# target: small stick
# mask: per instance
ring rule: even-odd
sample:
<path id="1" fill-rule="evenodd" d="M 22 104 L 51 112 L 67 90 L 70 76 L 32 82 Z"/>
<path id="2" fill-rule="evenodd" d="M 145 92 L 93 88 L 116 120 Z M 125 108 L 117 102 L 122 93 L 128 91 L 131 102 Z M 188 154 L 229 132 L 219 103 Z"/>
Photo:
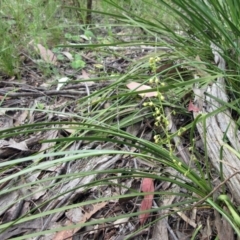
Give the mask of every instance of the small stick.
<path id="1" fill-rule="evenodd" d="M 197 205 L 201 204 L 215 192 L 228 181 L 237 174 L 240 173 L 240 169 L 239 171 L 237 171 L 230 176 L 217 186 L 206 196 L 194 204 L 192 207 L 193 208 L 197 207 Z"/>

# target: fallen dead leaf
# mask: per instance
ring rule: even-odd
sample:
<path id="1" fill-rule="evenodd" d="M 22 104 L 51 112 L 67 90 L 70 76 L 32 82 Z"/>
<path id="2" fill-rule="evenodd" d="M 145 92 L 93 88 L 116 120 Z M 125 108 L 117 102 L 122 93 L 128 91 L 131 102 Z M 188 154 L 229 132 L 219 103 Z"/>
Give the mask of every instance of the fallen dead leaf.
<path id="1" fill-rule="evenodd" d="M 89 220 L 91 216 L 101 209 L 107 205 L 107 202 L 101 202 L 103 203 L 98 203 L 94 205 L 92 205 L 92 210 L 89 212 L 85 212 L 85 213 L 81 218 L 82 220 L 78 223 L 84 223 L 88 220 Z M 70 230 L 65 230 L 57 233 L 53 238 L 53 240 L 57 240 L 66 239 L 72 240 L 72 238 L 73 234 L 74 234 L 81 229 L 81 227 L 77 227 L 77 228 Z M 72 225 L 72 223 L 71 221 L 67 221 L 65 225 L 65 226 Z"/>
<path id="2" fill-rule="evenodd" d="M 153 195 L 149 195 L 145 196 L 141 203 L 140 210 L 141 211 L 143 211 L 151 209 L 152 205 L 153 197 Z M 148 218 L 150 214 L 151 213 L 143 213 L 139 215 L 139 220 L 142 226 L 145 223 Z"/>
<path id="3" fill-rule="evenodd" d="M 143 211 L 151 209 L 153 200 L 153 194 L 148 194 L 150 195 L 145 195 L 144 198 L 141 203 L 140 210 L 141 211 Z M 144 178 L 142 182 L 141 189 L 144 192 L 154 192 L 154 184 L 152 179 L 148 178 Z M 139 217 L 140 224 L 143 225 L 149 217 L 150 213 L 142 213 L 144 214 L 140 214 Z"/>
<path id="4" fill-rule="evenodd" d="M 83 68 L 82 73 L 82 77 L 85 79 L 89 79 L 89 75 Z"/>
<path id="5" fill-rule="evenodd" d="M 193 104 L 191 100 L 190 100 L 188 108 L 189 113 L 190 111 L 194 112 L 198 112 L 201 110 Z"/>
<path id="6" fill-rule="evenodd" d="M 14 126 L 19 126 L 25 123 L 23 122 L 27 119 L 29 112 L 28 110 L 22 110 L 24 111 L 20 111 L 15 118 L 15 121 Z"/>
<path id="7" fill-rule="evenodd" d="M 125 217 L 127 218 L 122 218 L 117 220 L 112 224 L 114 225 L 125 224 L 129 221 L 129 217 Z"/>
<path id="8" fill-rule="evenodd" d="M 74 59 L 71 53 L 65 51 L 61 53 L 64 55 L 71 61 Z"/>
<path id="9" fill-rule="evenodd" d="M 42 145 L 40 149 L 39 148 L 39 152 L 43 152 L 46 151 L 56 144 L 55 142 L 44 142 L 46 143 L 42 143 Z M 45 138 L 46 140 L 51 139 L 55 139 L 58 133 L 58 130 L 50 130 L 46 133 Z M 37 159 L 33 161 L 38 161 L 38 159 Z"/>
<path id="10" fill-rule="evenodd" d="M 68 229 L 70 230 L 66 230 L 58 232 L 52 239 L 53 240 L 60 240 L 67 239 L 71 240 L 74 233 L 75 233 L 75 229 Z M 71 225 L 72 224 L 71 221 L 66 221 L 67 226 L 68 225 Z"/>
<path id="11" fill-rule="evenodd" d="M 66 216 L 71 222 L 76 223 L 80 222 L 82 219 L 84 215 L 82 209 L 80 208 L 74 208 L 76 209 L 71 209 L 65 213 Z"/>
<path id="12" fill-rule="evenodd" d="M 1 147 L 4 148 L 11 148 L 16 149 L 22 151 L 27 151 L 29 150 L 27 146 L 25 141 L 19 142 L 15 142 L 15 140 L 11 139 L 9 141 L 5 141 L 4 139 L 4 144 L 2 145 L 1 143 Z"/>
<path id="13" fill-rule="evenodd" d="M 82 73 L 81 78 L 85 79 L 87 79 L 85 80 L 90 79 L 89 74 L 84 70 L 82 70 Z M 87 82 L 82 82 L 84 83 L 86 87 L 94 85 L 96 83 L 93 81 L 85 81 Z"/>
<path id="14" fill-rule="evenodd" d="M 3 109 L 0 109 L 0 130 L 6 129 L 9 128 L 14 127 L 13 120 L 13 118 L 9 116 L 6 115 L 8 114 L 5 114 Z"/>
<path id="15" fill-rule="evenodd" d="M 150 178 L 145 178 L 142 180 L 141 189 L 143 192 L 154 192 L 154 184 L 152 179 Z"/>
<path id="16" fill-rule="evenodd" d="M 107 205 L 107 202 L 101 202 L 103 203 L 98 203 L 92 206 L 93 208 L 90 212 L 86 212 L 84 216 L 83 217 L 83 218 L 80 223 L 84 223 L 88 220 L 89 220 L 91 216 L 101 209 Z"/>
<path id="17" fill-rule="evenodd" d="M 54 53 L 50 50 L 44 47 L 43 45 L 39 44 L 34 44 L 34 43 L 32 40 L 29 44 L 33 46 L 35 50 L 36 51 L 37 51 L 43 60 L 48 63 L 55 65 L 57 65 L 57 58 Z"/>
<path id="18" fill-rule="evenodd" d="M 140 84 L 136 82 L 132 82 L 128 84 L 127 85 L 127 86 L 129 89 L 137 92 L 140 91 L 152 89 L 150 86 Z M 152 92 L 141 93 L 137 94 L 142 97 L 157 97 L 157 93 L 156 91 L 152 91 Z"/>

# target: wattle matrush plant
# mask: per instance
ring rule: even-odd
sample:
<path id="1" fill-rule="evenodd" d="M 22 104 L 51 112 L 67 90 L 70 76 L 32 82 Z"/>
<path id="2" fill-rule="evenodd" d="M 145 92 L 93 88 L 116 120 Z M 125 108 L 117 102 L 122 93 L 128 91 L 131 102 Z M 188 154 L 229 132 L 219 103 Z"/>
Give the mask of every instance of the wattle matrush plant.
<path id="1" fill-rule="evenodd" d="M 106 239 L 113 234 L 122 239 L 137 239 L 140 234 L 156 240 L 160 229 L 166 229 L 161 234 L 167 239 L 169 234 L 175 239 L 181 239 L 176 235 L 181 229 L 183 235 L 186 222 L 193 239 L 202 237 L 208 231 L 208 238 L 225 239 L 232 239 L 234 234 L 240 236 L 240 218 L 237 206 L 240 202 L 239 129 L 239 71 L 239 14 L 240 10 L 236 1 L 180 0 L 131 0 L 127 1 L 105 0 L 98 2 L 93 1 L 91 25 L 83 26 L 81 30 L 96 31 L 89 39 L 81 34 L 79 42 L 68 42 L 55 47 L 71 59 L 71 53 L 82 54 L 86 65 L 81 72 L 71 69 L 68 73 L 70 81 L 64 83 L 68 94 L 64 99 L 60 94 L 51 98 L 42 86 L 35 91 L 44 94 L 38 99 L 41 103 L 32 102 L 31 107 L 5 107 L 2 115 L 21 116 L 11 126 L 0 130 L 0 137 L 2 142 L 0 168 L 0 212 L 2 223 L 0 227 L 0 239 L 66 239 L 79 235 L 88 239 L 101 237 Z M 13 97 L 17 86 L 1 99 L 1 104 Z M 84 88 L 85 94 L 72 101 L 73 95 Z M 56 64 L 55 69 L 59 68 L 59 75 L 63 74 L 64 65 Z M 77 24 L 72 22 L 65 29 L 71 28 Z M 137 88 L 129 88 L 130 83 L 136 84 Z M 19 119 L 29 114 L 23 122 Z M 15 150 L 14 154 L 9 155 L 10 150 Z M 68 90 L 74 85 L 77 89 Z M 148 227 L 152 231 L 145 231 Z"/>

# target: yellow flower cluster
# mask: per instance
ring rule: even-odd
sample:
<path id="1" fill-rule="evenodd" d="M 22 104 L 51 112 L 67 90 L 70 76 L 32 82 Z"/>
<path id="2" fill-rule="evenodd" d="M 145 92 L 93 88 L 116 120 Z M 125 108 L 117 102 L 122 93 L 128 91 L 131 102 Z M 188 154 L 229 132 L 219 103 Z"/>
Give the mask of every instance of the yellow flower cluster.
<path id="1" fill-rule="evenodd" d="M 149 65 L 150 69 L 154 72 L 156 72 L 157 66 L 156 62 L 157 63 L 161 61 L 161 58 L 159 57 L 150 57 L 149 60 Z"/>

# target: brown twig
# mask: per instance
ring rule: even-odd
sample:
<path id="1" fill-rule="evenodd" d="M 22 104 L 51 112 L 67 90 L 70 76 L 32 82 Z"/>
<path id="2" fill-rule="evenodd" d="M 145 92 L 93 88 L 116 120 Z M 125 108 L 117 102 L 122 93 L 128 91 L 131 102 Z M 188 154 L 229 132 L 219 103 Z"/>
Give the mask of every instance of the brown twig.
<path id="1" fill-rule="evenodd" d="M 0 89 L 0 96 L 4 96 L 6 95 L 8 97 L 26 97 L 33 96 L 31 97 L 47 96 L 59 95 L 63 96 L 70 95 L 68 96 L 73 96 L 86 95 L 86 91 L 82 91 L 66 90 L 59 90 L 61 91 L 53 90 L 46 91 L 28 92 L 10 92 L 6 90 L 2 89 Z"/>
<path id="2" fill-rule="evenodd" d="M 201 204 L 207 199 L 222 186 L 233 177 L 237 174 L 240 173 L 240 169 L 239 171 L 237 171 L 230 176 L 217 186 L 206 196 L 197 202 L 192 206 L 192 208 L 196 207 Z"/>

